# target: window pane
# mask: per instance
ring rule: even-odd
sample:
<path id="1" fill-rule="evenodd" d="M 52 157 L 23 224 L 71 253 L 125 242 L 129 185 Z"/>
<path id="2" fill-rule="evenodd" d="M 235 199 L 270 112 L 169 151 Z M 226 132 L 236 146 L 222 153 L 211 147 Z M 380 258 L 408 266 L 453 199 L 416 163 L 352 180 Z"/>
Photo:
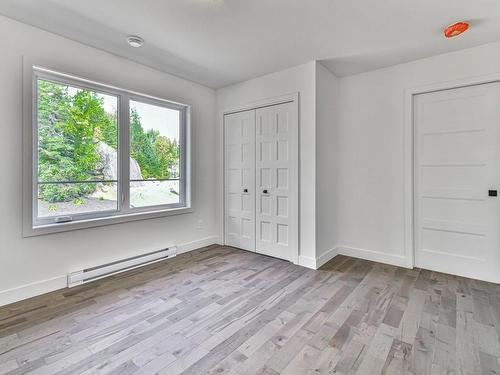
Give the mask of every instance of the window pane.
<path id="1" fill-rule="evenodd" d="M 99 182 L 97 183 L 70 183 L 66 184 L 56 183 L 39 184 L 38 189 L 38 216 L 41 218 L 63 216 L 87 213 L 106 211 L 117 210 L 117 184 L 109 182 L 104 183 Z M 41 197 L 45 195 L 51 196 L 55 199 L 48 200 Z"/>
<path id="2" fill-rule="evenodd" d="M 148 180 L 150 181 L 131 182 L 130 191 L 130 206 L 135 208 L 160 205 L 177 204 L 181 203 L 180 198 L 179 181 L 162 181 Z"/>
<path id="3" fill-rule="evenodd" d="M 118 180 L 118 160 L 117 156 L 118 142 L 117 110 L 119 101 L 117 97 L 46 80 L 38 79 L 37 125 L 38 149 L 38 186 L 39 216 L 52 216 L 61 214 L 82 212 L 99 211 L 108 203 L 108 199 L 91 204 L 93 197 L 100 193 L 99 188 L 103 184 L 89 183 L 93 181 L 103 181 L 114 182 Z M 113 209 L 116 209 L 116 197 L 111 200 Z M 81 198 L 86 204 L 73 204 Z M 73 182 L 87 182 L 80 184 L 73 184 Z"/>
<path id="4" fill-rule="evenodd" d="M 102 94 L 88 90 L 39 79 L 38 84 L 38 167 L 39 181 L 46 182 L 64 181 L 117 180 L 117 158 L 118 138 L 117 115 L 118 97 Z"/>
<path id="5" fill-rule="evenodd" d="M 179 197 L 180 191 L 179 187 L 180 171 L 180 127 L 181 115 L 179 110 L 164 107 L 130 100 L 130 197 L 131 207 L 141 207 L 170 204 L 177 204 L 181 201 Z"/>

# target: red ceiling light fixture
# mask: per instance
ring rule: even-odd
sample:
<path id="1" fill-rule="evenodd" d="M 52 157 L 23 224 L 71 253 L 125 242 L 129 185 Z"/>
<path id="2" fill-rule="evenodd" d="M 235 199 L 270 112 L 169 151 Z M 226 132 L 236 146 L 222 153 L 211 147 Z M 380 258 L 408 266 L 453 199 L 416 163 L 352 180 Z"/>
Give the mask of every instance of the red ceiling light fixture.
<path id="1" fill-rule="evenodd" d="M 444 31 L 444 37 L 449 38 L 457 36 L 461 34 L 469 29 L 469 23 L 465 22 L 461 21 L 463 22 L 458 22 L 450 25 L 445 28 Z"/>

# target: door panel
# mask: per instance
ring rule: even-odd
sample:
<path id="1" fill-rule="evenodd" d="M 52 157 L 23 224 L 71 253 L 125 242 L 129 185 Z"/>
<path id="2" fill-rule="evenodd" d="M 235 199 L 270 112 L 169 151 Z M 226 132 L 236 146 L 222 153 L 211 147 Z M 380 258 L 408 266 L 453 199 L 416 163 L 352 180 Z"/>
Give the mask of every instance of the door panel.
<path id="1" fill-rule="evenodd" d="M 255 134 L 255 110 L 243 112 L 224 116 L 225 136 L 225 244 L 247 250 L 255 251 Z"/>
<path id="2" fill-rule="evenodd" d="M 295 103 L 287 103 L 256 110 L 256 189 L 256 252 L 292 261 L 296 260 L 298 244 L 298 179 L 297 175 L 298 155 L 298 124 Z"/>
<path id="3" fill-rule="evenodd" d="M 498 197 L 490 197 L 487 190 L 500 188 L 500 83 L 485 84 L 418 95 L 414 98 L 415 150 L 415 262 L 418 267 L 490 281 L 500 282 L 500 244 L 499 240 L 500 224 L 500 202 Z"/>

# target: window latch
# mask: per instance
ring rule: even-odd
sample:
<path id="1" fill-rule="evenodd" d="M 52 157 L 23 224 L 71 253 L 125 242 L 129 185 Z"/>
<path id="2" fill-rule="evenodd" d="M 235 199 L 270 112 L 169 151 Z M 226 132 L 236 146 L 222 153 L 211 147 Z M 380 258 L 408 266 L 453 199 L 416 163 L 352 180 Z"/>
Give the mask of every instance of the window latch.
<path id="1" fill-rule="evenodd" d="M 55 217 L 55 221 L 56 223 L 60 223 L 71 222 L 72 221 L 72 217 L 70 216 L 61 216 L 56 218 Z"/>

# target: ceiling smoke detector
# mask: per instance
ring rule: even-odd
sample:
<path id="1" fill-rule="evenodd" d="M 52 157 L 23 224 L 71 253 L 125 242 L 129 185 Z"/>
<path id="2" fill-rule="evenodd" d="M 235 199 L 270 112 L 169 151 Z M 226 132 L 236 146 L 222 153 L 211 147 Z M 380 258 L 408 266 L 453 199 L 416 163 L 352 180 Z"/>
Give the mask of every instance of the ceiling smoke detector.
<path id="1" fill-rule="evenodd" d="M 128 36 L 126 39 L 128 43 L 131 47 L 137 48 L 142 46 L 144 44 L 144 40 L 141 37 L 137 36 Z"/>

